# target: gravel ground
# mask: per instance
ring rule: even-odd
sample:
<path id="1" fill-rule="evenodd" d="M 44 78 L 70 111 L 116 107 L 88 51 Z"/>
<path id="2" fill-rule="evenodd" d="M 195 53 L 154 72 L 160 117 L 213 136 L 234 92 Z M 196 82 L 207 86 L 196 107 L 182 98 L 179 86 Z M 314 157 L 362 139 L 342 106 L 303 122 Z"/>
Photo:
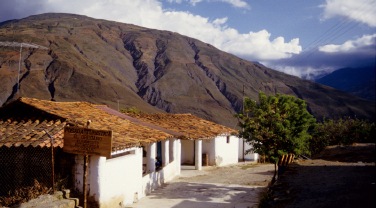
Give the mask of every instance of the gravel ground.
<path id="1" fill-rule="evenodd" d="M 339 207 L 344 208 L 361 207 L 367 208 L 376 207 L 376 188 L 375 143 L 371 144 L 356 144 L 349 146 L 330 146 L 315 158 L 308 160 L 298 160 L 289 166 L 274 185 L 268 188 L 267 187 L 271 180 L 274 169 L 274 164 L 263 164 L 241 163 L 232 166 L 222 167 L 205 167 L 203 171 L 189 170 L 183 170 L 182 175 L 130 207 L 140 207 L 209 208 L 234 207 L 238 208 L 257 207 L 263 193 L 269 190 L 268 199 L 262 202 L 263 207 L 290 208 L 302 207 L 319 208 Z"/>
<path id="2" fill-rule="evenodd" d="M 223 167 L 204 167 L 203 171 L 191 170 L 182 170 L 182 174 L 178 177 L 131 206 L 129 207 L 137 208 L 145 207 L 166 208 L 170 207 L 179 208 L 220 208 L 224 207 L 249 208 L 258 206 L 260 195 L 266 191 L 274 172 L 274 165 L 269 164 L 238 163 L 240 164 Z"/>
<path id="3" fill-rule="evenodd" d="M 208 183 L 212 183 L 233 184 L 253 186 L 267 186 L 271 180 L 274 172 L 274 164 L 263 164 L 249 163 L 239 163 L 236 165 L 227 166 L 223 167 L 214 167 L 210 166 L 208 167 L 204 167 L 204 169 L 201 173 L 195 170 L 183 170 L 182 174 L 173 181 L 176 182 L 185 182 Z M 191 171 L 196 172 L 197 175 L 191 174 L 188 172 Z"/>

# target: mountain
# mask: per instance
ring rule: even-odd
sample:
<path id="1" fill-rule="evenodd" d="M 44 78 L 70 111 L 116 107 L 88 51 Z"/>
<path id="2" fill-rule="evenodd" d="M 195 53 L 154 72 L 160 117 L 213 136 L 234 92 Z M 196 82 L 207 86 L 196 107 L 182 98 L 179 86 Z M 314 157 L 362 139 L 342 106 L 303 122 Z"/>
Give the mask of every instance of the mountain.
<path id="1" fill-rule="evenodd" d="M 322 84 L 347 92 L 371 101 L 376 101 L 375 93 L 376 89 L 375 78 L 376 80 L 376 75 L 375 73 L 376 69 L 372 67 L 364 67 L 360 68 L 345 68 L 339 69 L 327 75 L 316 80 L 315 81 Z"/>
<path id="2" fill-rule="evenodd" d="M 219 50 L 211 45 L 192 38 L 171 32 L 145 28 L 134 25 L 96 19 L 79 15 L 50 13 L 27 17 L 23 19 L 7 21 L 0 24 L 0 59 L 0 105 L 22 96 L 61 101 L 86 101 L 107 105 L 113 108 L 135 107 L 145 112 L 152 112 L 190 113 L 209 120 L 232 127 L 236 127 L 236 119 L 232 116 L 242 109 L 243 95 L 257 100 L 260 91 L 270 94 L 280 93 L 294 95 L 305 100 L 311 113 L 317 118 L 337 118 L 345 116 L 354 116 L 375 120 L 375 103 L 367 101 L 335 89 L 270 69 L 260 64 L 244 60 Z M 24 44 L 22 50 L 19 91 L 17 89 L 20 49 L 17 43 L 31 43 L 46 47 L 37 49 Z"/>

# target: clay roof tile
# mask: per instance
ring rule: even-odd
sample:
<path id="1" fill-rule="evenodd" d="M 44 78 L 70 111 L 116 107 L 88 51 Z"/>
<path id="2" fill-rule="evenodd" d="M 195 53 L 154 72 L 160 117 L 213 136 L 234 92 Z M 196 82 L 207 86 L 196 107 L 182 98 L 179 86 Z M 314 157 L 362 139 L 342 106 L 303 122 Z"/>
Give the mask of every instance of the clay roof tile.
<path id="1" fill-rule="evenodd" d="M 37 146 L 46 146 L 50 140 L 43 129 L 50 133 L 53 132 L 55 142 L 57 143 L 56 138 L 63 139 L 63 135 L 62 130 L 67 123 L 80 127 L 85 127 L 87 121 L 91 120 L 90 128 L 102 130 L 113 130 L 113 147 L 116 149 L 122 149 L 134 146 L 139 146 L 141 142 L 153 142 L 162 140 L 173 137 L 168 133 L 142 125 L 131 122 L 114 115 L 109 114 L 102 110 L 95 107 L 95 105 L 85 102 L 58 102 L 42 100 L 31 98 L 20 98 L 19 101 L 32 107 L 56 116 L 61 118 L 65 121 L 57 120 L 43 120 L 36 119 L 27 122 L 22 121 L 19 126 L 13 127 L 18 124 L 18 121 L 7 121 L 0 123 L 0 135 L 6 135 L 6 141 L 13 140 L 16 135 L 14 132 L 19 132 L 23 128 L 23 135 L 17 134 L 23 138 L 28 138 L 25 136 L 31 136 L 28 140 L 33 139 L 32 146 L 36 145 L 38 141 L 46 140 L 47 143 L 40 142 Z M 6 143 L 1 141 L 4 138 L 0 138 L 0 147 Z M 58 146 L 63 145 L 63 142 L 59 142 Z M 16 144 L 15 140 L 11 143 Z M 14 125 L 11 127 L 6 127 L 10 125 Z M 54 142 L 54 146 L 58 145 Z"/>
<path id="2" fill-rule="evenodd" d="M 179 132 L 183 134 L 182 139 L 211 139 L 219 135 L 228 134 L 235 134 L 236 130 L 230 128 L 198 117 L 191 114 L 142 114 L 138 115 L 134 115 L 139 119 L 160 126 L 164 128 Z"/>

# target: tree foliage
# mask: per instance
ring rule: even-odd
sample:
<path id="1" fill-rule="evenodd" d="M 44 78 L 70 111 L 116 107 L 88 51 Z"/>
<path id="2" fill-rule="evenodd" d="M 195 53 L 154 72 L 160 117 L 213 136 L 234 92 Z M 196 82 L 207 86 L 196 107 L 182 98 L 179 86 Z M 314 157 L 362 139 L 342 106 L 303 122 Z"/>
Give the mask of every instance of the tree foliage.
<path id="1" fill-rule="evenodd" d="M 310 151 L 314 154 L 318 153 L 323 150 L 326 146 L 331 145 L 348 145 L 352 144 L 356 142 L 361 143 L 376 143 L 376 128 L 375 124 L 364 120 L 348 118 L 344 118 L 337 120 L 325 120 L 321 123 L 317 124 L 313 133 L 313 137 L 310 144 Z"/>
<path id="2" fill-rule="evenodd" d="M 261 92 L 259 94 L 259 103 L 246 97 L 244 101 L 244 111 L 237 115 L 241 129 L 240 132 L 240 136 L 246 139 L 253 146 L 252 151 L 268 157 L 271 162 L 277 164 L 280 157 L 285 154 L 292 153 L 298 155 L 305 154 L 309 154 L 309 142 L 311 135 L 307 132 L 314 127 L 316 120 L 307 110 L 305 101 L 293 96 L 279 94 L 268 96 Z"/>
<path id="3" fill-rule="evenodd" d="M 120 109 L 120 112 L 127 114 L 137 115 L 142 114 L 142 111 L 136 107 L 132 106 L 133 107 L 127 107 Z"/>

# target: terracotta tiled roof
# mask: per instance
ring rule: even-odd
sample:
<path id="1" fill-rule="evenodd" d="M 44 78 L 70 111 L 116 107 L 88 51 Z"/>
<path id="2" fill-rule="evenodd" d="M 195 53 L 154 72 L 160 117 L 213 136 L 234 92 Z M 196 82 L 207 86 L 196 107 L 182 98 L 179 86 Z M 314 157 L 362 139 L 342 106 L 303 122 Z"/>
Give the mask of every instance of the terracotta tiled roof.
<path id="1" fill-rule="evenodd" d="M 37 147 L 37 146 L 44 147 L 51 147 L 51 140 L 50 135 L 53 139 L 53 147 L 63 147 L 63 129 L 66 123 L 59 120 L 54 121 L 38 120 L 26 120 L 28 121 L 23 120 L 19 121 L 9 119 L 4 121 L 0 119 L 0 147 L 5 146 L 9 147 L 13 146 L 17 147 L 22 146 L 26 147 L 30 146 Z"/>
<path id="2" fill-rule="evenodd" d="M 137 124 L 150 128 L 159 130 L 167 133 L 172 135 L 176 138 L 180 138 L 184 137 L 184 134 L 168 129 L 162 127 L 148 122 L 146 122 L 140 119 L 126 115 L 126 114 L 119 112 L 104 105 L 97 105 L 96 107 L 108 113 L 119 117 L 130 121 L 136 124 Z"/>
<path id="3" fill-rule="evenodd" d="M 236 134 L 237 131 L 228 127 L 200 118 L 191 114 L 141 114 L 139 115 L 135 115 L 135 117 L 142 120 L 162 127 L 168 129 L 178 132 L 182 133 L 185 139 L 211 139 L 219 135 L 227 134 Z"/>
<path id="4" fill-rule="evenodd" d="M 63 118 L 67 124 L 73 124 L 74 126 L 85 127 L 88 120 L 91 120 L 90 128 L 101 130 L 113 130 L 113 151 L 135 146 L 139 146 L 141 142 L 152 142 L 164 140 L 172 137 L 172 135 L 155 129 L 151 129 L 144 126 L 138 125 L 114 115 L 110 115 L 102 110 L 95 107 L 96 105 L 85 102 L 58 102 L 42 100 L 31 98 L 20 98 L 19 101 L 35 108 Z"/>

